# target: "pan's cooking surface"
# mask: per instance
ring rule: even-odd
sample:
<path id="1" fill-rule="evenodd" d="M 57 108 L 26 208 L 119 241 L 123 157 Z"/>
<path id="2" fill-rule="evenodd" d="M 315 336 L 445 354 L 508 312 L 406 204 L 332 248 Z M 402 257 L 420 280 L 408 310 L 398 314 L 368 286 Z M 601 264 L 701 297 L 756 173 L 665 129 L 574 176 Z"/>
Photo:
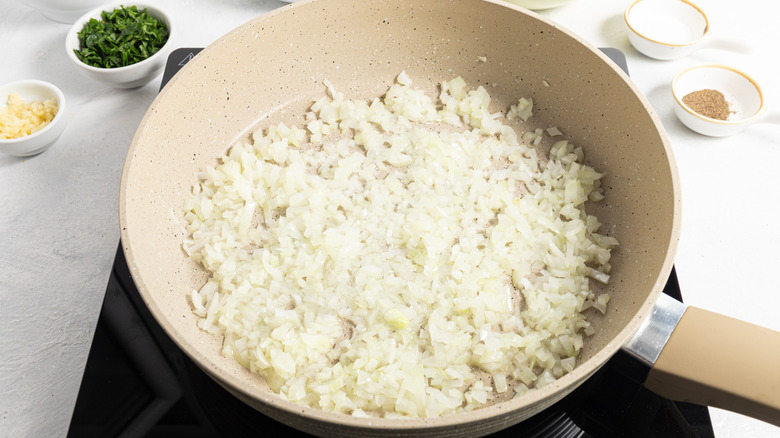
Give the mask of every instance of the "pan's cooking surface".
<path id="1" fill-rule="evenodd" d="M 235 395 L 283 421 L 310 421 L 309 427 L 328 427 L 331 434 L 343 433 L 341 422 L 366 429 L 440 426 L 451 430 L 426 429 L 432 433 L 468 433 L 486 429 L 486 422 L 496 429 L 538 413 L 589 377 L 618 350 L 651 307 L 670 272 L 679 228 L 679 186 L 666 135 L 649 104 L 621 72 L 594 48 L 554 23 L 499 2 L 474 0 L 402 2 L 319 0 L 302 2 L 255 19 L 211 45 L 183 69 L 150 107 L 134 138 L 123 173 L 120 207 L 123 246 L 138 289 L 155 317 L 186 353 Z M 198 171 L 211 164 L 239 136 L 259 121 L 271 123 L 297 113 L 323 92 L 321 81 L 327 79 L 354 99 L 377 95 L 403 69 L 419 84 L 427 83 L 432 91 L 441 80 L 460 74 L 469 83 L 491 83 L 492 95 L 512 99 L 524 95 L 534 97 L 537 121 L 544 126 L 563 126 L 597 169 L 606 173 L 607 198 L 596 214 L 621 244 L 614 256 L 610 309 L 605 317 L 594 320 L 597 331 L 584 350 L 578 368 L 555 383 L 513 401 L 457 416 L 420 420 L 361 419 L 299 407 L 268 393 L 263 381 L 220 354 L 221 339 L 198 330 L 184 295 L 204 282 L 205 274 L 182 254 L 182 203 Z"/>

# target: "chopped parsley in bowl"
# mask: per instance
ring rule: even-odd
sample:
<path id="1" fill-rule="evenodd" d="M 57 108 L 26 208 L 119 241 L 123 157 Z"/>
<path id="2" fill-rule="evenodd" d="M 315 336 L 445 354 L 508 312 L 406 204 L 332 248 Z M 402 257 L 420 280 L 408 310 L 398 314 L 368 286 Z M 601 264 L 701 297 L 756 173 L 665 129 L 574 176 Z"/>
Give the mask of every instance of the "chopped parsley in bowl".
<path id="1" fill-rule="evenodd" d="M 168 40 L 169 32 L 167 26 L 161 20 L 151 16 L 146 8 L 140 10 L 135 6 L 121 6 L 110 12 L 102 11 L 100 20 L 91 17 L 78 34 L 81 49 L 74 51 L 77 57 L 83 62 L 94 67 L 111 68 L 127 66 L 141 61 L 148 58 L 161 49 Z"/>
<path id="2" fill-rule="evenodd" d="M 163 71 L 167 57 L 171 50 L 175 29 L 169 15 L 157 6 L 141 2 L 134 2 L 130 4 L 117 3 L 103 6 L 93 10 L 78 19 L 67 33 L 65 44 L 67 55 L 76 69 L 90 79 L 99 81 L 117 88 L 134 88 L 146 84 Z"/>

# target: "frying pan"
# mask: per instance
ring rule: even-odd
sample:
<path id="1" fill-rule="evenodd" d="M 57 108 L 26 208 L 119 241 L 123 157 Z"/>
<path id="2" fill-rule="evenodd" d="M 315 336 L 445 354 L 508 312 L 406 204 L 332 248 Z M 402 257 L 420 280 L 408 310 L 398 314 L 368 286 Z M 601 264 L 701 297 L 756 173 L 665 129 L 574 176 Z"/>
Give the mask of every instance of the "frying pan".
<path id="1" fill-rule="evenodd" d="M 680 186 L 668 139 L 653 109 L 624 73 L 596 48 L 549 20 L 498 0 L 305 0 L 253 19 L 213 43 L 185 66 L 158 95 L 137 129 L 123 170 L 120 198 L 121 239 L 128 264 L 140 293 L 156 319 L 180 348 L 214 379 L 241 400 L 277 420 L 313 434 L 327 436 L 478 436 L 500 430 L 538 413 L 572 391 L 622 348 L 653 367 L 645 386 L 666 397 L 736 410 L 780 426 L 780 334 L 665 300 L 660 292 L 671 271 L 680 231 Z M 270 392 L 264 380 L 220 354 L 222 338 L 200 331 L 185 296 L 208 278 L 204 270 L 186 257 L 180 246 L 185 235 L 183 204 L 200 171 L 214 164 L 231 145 L 258 127 L 274 123 L 301 124 L 305 110 L 325 92 L 325 78 L 352 100 L 379 97 L 404 69 L 416 84 L 434 95 L 440 82 L 461 75 L 470 86 L 485 85 L 490 91 L 495 110 L 504 110 L 519 97 L 533 97 L 535 114 L 531 120 L 540 127 L 558 126 L 585 152 L 588 164 L 607 174 L 602 182 L 607 198 L 591 209 L 621 245 L 612 252 L 612 279 L 606 290 L 612 298 L 606 315 L 588 315 L 597 332 L 589 337 L 574 370 L 553 383 L 518 398 L 466 413 L 427 419 L 357 418 L 293 404 Z"/>

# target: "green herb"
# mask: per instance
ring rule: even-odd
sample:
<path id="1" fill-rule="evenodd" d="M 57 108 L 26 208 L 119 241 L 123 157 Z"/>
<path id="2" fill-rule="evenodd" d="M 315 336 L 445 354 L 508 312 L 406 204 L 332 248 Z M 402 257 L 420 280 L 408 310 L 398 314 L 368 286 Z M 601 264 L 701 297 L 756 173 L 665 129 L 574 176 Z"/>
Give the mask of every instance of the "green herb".
<path id="1" fill-rule="evenodd" d="M 169 31 L 163 22 L 151 16 L 146 9 L 139 11 L 136 6 L 122 7 L 111 12 L 101 11 L 102 20 L 90 19 L 78 34 L 81 50 L 74 50 L 77 57 L 83 62 L 93 67 L 106 68 L 113 68 L 127 66 L 142 61 L 159 51 L 168 39 Z"/>

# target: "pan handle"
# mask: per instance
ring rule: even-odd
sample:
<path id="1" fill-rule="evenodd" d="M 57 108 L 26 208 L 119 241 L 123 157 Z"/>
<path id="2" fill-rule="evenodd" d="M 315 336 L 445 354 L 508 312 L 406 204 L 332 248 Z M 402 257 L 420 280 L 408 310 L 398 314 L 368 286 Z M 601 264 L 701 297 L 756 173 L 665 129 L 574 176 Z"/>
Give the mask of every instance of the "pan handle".
<path id="1" fill-rule="evenodd" d="M 676 301 L 678 307 L 676 312 L 681 315 L 668 340 L 662 345 L 645 382 L 645 387 L 659 395 L 674 400 L 722 408 L 780 426 L 780 333 L 772 330 L 695 307 L 687 307 Z M 626 347 L 631 354 L 631 343 L 637 344 L 637 336 L 643 336 L 639 332 Z M 663 306 L 676 306 L 663 298 Z"/>

